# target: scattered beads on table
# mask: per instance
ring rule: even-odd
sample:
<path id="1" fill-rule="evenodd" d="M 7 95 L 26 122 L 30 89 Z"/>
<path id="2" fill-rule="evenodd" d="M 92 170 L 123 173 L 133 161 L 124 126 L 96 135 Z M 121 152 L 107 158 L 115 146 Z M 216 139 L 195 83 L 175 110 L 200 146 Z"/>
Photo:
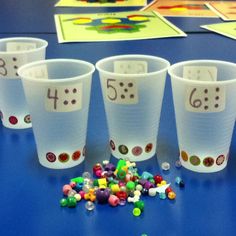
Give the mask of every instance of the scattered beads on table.
<path id="1" fill-rule="evenodd" d="M 134 206 L 132 214 L 135 216 L 140 216 L 144 210 L 144 202 L 141 197 L 146 196 L 153 197 L 158 196 L 162 200 L 166 199 L 173 200 L 176 198 L 176 194 L 167 182 L 163 178 L 160 174 L 153 175 L 152 173 L 145 171 L 140 174 L 135 162 L 131 162 L 128 160 L 120 159 L 116 166 L 105 159 L 102 164 L 98 163 L 93 166 L 92 173 L 85 172 L 80 176 L 70 179 L 70 183 L 63 186 L 62 191 L 64 196 L 60 201 L 60 207 L 67 207 L 71 208 L 76 207 L 77 203 L 83 200 L 86 201 L 85 208 L 89 211 L 93 211 L 96 203 L 101 204 L 108 204 L 112 207 L 123 206 L 128 203 Z M 163 170 L 169 170 L 171 165 L 167 162 L 163 162 L 161 166 Z M 184 186 L 182 179 L 176 176 L 175 183 L 182 187 Z"/>

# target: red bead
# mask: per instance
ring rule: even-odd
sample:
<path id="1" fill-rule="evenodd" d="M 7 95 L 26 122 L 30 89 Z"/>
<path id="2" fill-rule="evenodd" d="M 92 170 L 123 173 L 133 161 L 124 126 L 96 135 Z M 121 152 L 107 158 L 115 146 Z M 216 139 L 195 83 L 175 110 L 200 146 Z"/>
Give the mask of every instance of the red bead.
<path id="1" fill-rule="evenodd" d="M 161 175 L 155 175 L 154 178 L 154 180 L 156 184 L 161 183 L 161 182 L 163 179 Z"/>
<path id="2" fill-rule="evenodd" d="M 96 176 L 96 172 L 98 171 L 102 171 L 102 167 L 101 164 L 97 163 L 97 164 L 93 166 L 93 172 Z"/>
<path id="3" fill-rule="evenodd" d="M 167 187 L 169 188 L 166 188 L 165 192 L 168 196 L 168 193 L 173 191 L 171 187 Z"/>
<path id="4" fill-rule="evenodd" d="M 123 191 L 120 191 L 116 193 L 116 196 L 120 199 L 127 199 L 127 193 Z"/>

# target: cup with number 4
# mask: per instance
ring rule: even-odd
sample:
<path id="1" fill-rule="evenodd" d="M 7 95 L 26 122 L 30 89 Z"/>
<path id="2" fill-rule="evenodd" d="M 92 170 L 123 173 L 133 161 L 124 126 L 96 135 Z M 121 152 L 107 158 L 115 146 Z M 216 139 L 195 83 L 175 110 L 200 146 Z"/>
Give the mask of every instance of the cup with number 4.
<path id="1" fill-rule="evenodd" d="M 99 72 L 108 126 L 110 139 L 110 147 L 112 155 L 117 158 L 128 158 L 132 161 L 141 161 L 146 160 L 155 155 L 158 129 L 167 70 L 169 66 L 169 62 L 162 58 L 146 55 L 123 55 L 115 56 L 103 59 L 97 62 L 96 67 Z"/>
<path id="2" fill-rule="evenodd" d="M 180 158 L 182 165 L 187 169 L 198 172 L 214 172 L 219 171 L 225 168 L 227 164 L 232 136 L 236 115 L 236 101 L 235 97 L 236 85 L 236 64 L 224 61 L 210 60 L 196 60 L 192 61 L 186 61 L 177 63 L 171 66 L 168 71 L 171 77 L 172 89 L 174 103 Z"/>
<path id="3" fill-rule="evenodd" d="M 31 127 L 31 119 L 29 111 L 27 106 L 23 89 L 21 81 L 17 71 L 19 67 L 30 62 L 45 59 L 45 53 L 48 43 L 44 40 L 36 38 L 20 37 L 14 38 L 6 38 L 0 39 L 0 109 L 1 119 L 4 126 L 9 128 L 18 129 L 22 129 Z"/>
<path id="4" fill-rule="evenodd" d="M 18 72 L 22 79 L 24 89 L 32 120 L 33 128 L 39 160 L 42 165 L 49 168 L 59 169 L 69 168 L 81 164 L 85 157 L 85 148 L 87 129 L 87 125 L 91 86 L 92 74 L 96 68 L 90 63 L 85 61 L 69 59 L 55 59 L 53 60 L 44 60 L 28 64 L 21 67 Z"/>

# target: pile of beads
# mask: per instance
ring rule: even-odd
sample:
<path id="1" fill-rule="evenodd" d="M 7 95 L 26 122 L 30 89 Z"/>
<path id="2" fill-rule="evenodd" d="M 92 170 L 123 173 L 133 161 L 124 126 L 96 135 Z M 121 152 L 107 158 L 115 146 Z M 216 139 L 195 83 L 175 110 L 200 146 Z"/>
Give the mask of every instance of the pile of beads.
<path id="1" fill-rule="evenodd" d="M 60 205 L 63 207 L 76 207 L 77 203 L 83 199 L 86 200 L 85 208 L 90 211 L 93 210 L 95 206 L 95 202 L 99 204 L 108 204 L 114 207 L 128 203 L 134 204 L 133 213 L 134 216 L 139 216 L 144 210 L 144 203 L 141 199 L 143 195 L 153 197 L 158 195 L 160 199 L 167 199 L 173 200 L 176 198 L 176 194 L 163 178 L 162 176 L 158 174 L 154 175 L 149 172 L 145 171 L 140 174 L 138 172 L 138 168 L 136 167 L 136 163 L 121 159 L 116 165 L 104 160 L 102 164 L 98 163 L 93 166 L 93 176 L 88 172 L 84 172 L 81 176 L 71 179 L 69 184 L 63 186 L 62 190 L 65 197 L 60 200 Z"/>

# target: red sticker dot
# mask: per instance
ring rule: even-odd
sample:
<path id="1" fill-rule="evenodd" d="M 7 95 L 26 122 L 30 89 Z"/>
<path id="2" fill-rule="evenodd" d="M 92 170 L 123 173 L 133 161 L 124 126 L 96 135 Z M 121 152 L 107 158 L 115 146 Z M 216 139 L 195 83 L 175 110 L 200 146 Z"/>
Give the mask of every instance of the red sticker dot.
<path id="1" fill-rule="evenodd" d="M 18 123 L 18 119 L 14 116 L 10 116 L 9 118 L 9 122 L 14 125 Z"/>
<path id="2" fill-rule="evenodd" d="M 60 162 L 67 162 L 69 159 L 69 155 L 66 153 L 61 153 L 58 158 Z"/>
<path id="3" fill-rule="evenodd" d="M 80 158 L 81 154 L 82 153 L 78 150 L 79 151 L 75 151 L 72 155 L 72 159 L 75 161 L 76 161 Z"/>
<path id="4" fill-rule="evenodd" d="M 142 151 L 143 151 L 141 147 L 139 146 L 137 146 L 133 148 L 132 151 L 133 155 L 137 156 L 141 155 Z"/>
<path id="5" fill-rule="evenodd" d="M 56 157 L 54 153 L 50 152 L 49 151 L 46 155 L 46 159 L 50 162 L 55 162 L 56 161 Z"/>
<path id="6" fill-rule="evenodd" d="M 115 150 L 115 144 L 113 140 L 110 140 L 110 146 L 113 151 Z"/>

